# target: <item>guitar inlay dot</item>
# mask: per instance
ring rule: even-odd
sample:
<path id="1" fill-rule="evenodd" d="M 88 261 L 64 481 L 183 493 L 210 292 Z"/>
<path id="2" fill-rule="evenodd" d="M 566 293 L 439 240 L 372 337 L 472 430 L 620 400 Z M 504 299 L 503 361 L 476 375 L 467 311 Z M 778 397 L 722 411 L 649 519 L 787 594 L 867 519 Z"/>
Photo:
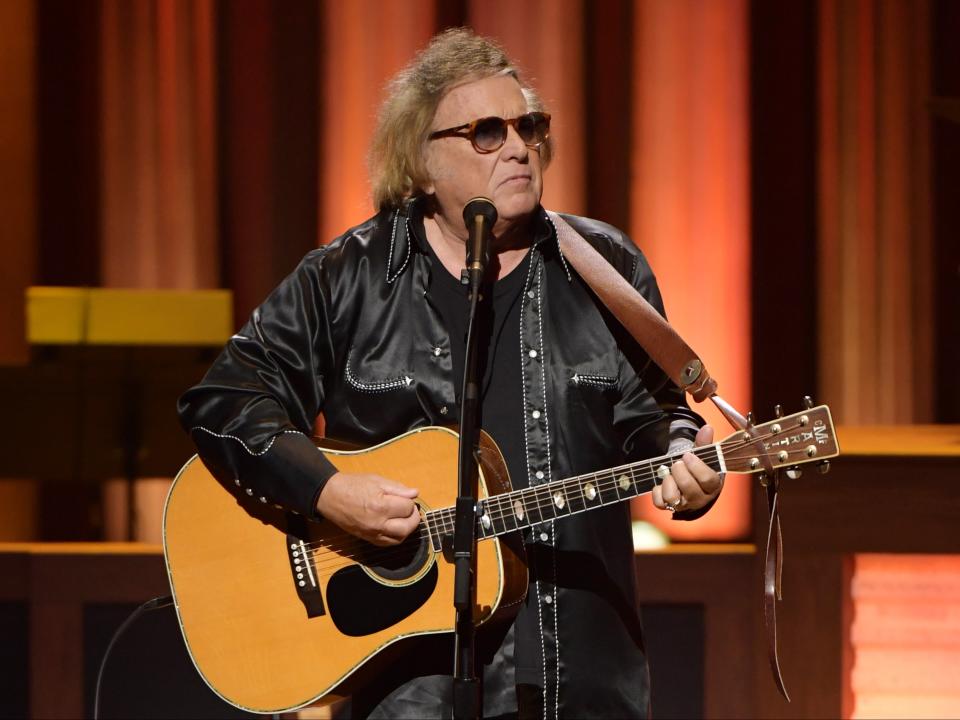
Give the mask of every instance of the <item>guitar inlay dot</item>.
<path id="1" fill-rule="evenodd" d="M 519 520 L 523 520 L 524 516 L 524 509 L 523 504 L 519 499 L 514 502 L 514 509 L 515 515 Z"/>
<path id="2" fill-rule="evenodd" d="M 662 465 L 657 468 L 657 474 L 661 481 L 667 478 L 670 474 L 670 469 L 667 465 Z"/>
<path id="3" fill-rule="evenodd" d="M 565 498 L 562 492 L 558 491 L 553 495 L 555 505 L 559 508 L 563 508 L 565 504 Z"/>
<path id="4" fill-rule="evenodd" d="M 481 523 L 485 529 L 490 529 L 491 525 L 491 520 L 488 514 L 484 513 L 481 517 Z"/>
<path id="5" fill-rule="evenodd" d="M 620 488 L 623 490 L 628 490 L 630 486 L 630 480 L 626 475 L 622 475 L 618 480 Z"/>
<path id="6" fill-rule="evenodd" d="M 595 487 L 592 483 L 589 483 L 584 487 L 585 495 L 589 500 L 594 500 L 597 495 L 597 491 Z"/>

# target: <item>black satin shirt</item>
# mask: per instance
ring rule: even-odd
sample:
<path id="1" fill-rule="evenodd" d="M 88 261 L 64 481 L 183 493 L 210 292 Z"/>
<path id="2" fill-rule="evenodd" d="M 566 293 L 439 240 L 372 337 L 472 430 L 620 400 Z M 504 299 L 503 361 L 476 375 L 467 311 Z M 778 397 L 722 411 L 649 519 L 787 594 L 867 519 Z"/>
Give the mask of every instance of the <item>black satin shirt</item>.
<path id="1" fill-rule="evenodd" d="M 419 202 L 398 211 L 386 210 L 308 255 L 234 335 L 201 383 L 185 393 L 178 404 L 181 420 L 206 464 L 226 486 L 296 512 L 310 516 L 323 483 L 335 471 L 309 439 L 317 414 L 324 413 L 327 436 L 362 445 L 375 444 L 417 427 L 452 424 L 457 406 L 450 337 L 430 292 L 435 273 L 447 271 L 432 260 L 420 231 Z M 521 413 L 526 482 L 534 485 L 663 453 L 677 433 L 691 438 L 702 421 L 685 406 L 682 398 L 564 260 L 548 217 L 541 209 L 520 300 L 520 334 L 511 342 L 523 372 L 516 412 Z M 541 646 L 540 665 L 532 674 L 543 689 L 543 717 L 647 717 L 649 681 L 637 601 L 629 505 L 622 503 L 535 526 L 528 535 L 526 548 L 530 577 L 526 606 L 536 619 Z M 368 712 L 393 685 L 401 687 L 372 713 L 384 717 L 448 717 L 446 672 L 452 657 L 442 637 L 427 639 L 404 671 L 425 677 L 411 683 L 395 678 L 356 702 L 357 711 Z M 622 232 L 600 221 L 562 216 L 662 313 L 662 303 L 653 274 L 641 252 Z M 488 716 L 516 709 L 512 687 L 519 679 L 514 671 L 509 628 L 485 639 L 484 706 Z"/>

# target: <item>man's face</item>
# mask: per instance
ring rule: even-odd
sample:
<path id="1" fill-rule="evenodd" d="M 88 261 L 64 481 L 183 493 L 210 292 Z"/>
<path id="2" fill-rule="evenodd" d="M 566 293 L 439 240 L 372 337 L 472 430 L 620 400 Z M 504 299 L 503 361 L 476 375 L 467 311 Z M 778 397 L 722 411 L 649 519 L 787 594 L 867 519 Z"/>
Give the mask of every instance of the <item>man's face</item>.
<path id="1" fill-rule="evenodd" d="M 492 200 L 498 209 L 499 217 L 494 233 L 499 234 L 531 214 L 538 206 L 542 192 L 542 175 L 539 149 L 528 148 L 511 125 L 504 146 L 490 154 L 477 152 L 469 140 L 463 137 L 446 137 L 427 141 L 426 163 L 432 184 L 425 189 L 434 195 L 440 213 L 449 226 L 465 233 L 462 218 L 463 207 L 473 197 L 484 196 Z M 528 112 L 526 100 L 516 79 L 510 76 L 496 76 L 463 84 L 452 89 L 439 103 L 432 126 L 433 131 L 459 126 L 481 118 L 493 116 L 510 119 Z"/>

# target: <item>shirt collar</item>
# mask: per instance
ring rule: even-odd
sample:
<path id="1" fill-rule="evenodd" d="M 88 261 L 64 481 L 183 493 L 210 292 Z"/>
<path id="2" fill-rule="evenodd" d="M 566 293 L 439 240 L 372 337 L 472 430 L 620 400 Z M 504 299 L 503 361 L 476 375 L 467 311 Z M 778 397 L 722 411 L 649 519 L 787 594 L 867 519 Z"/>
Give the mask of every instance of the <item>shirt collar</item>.
<path id="1" fill-rule="evenodd" d="M 426 240 L 423 221 L 428 199 L 421 195 L 407 200 L 402 207 L 395 212 L 394 218 L 396 222 L 392 228 L 395 242 L 391 242 L 392 257 L 391 264 L 398 264 L 403 262 L 403 258 L 413 246 L 422 253 L 426 252 Z M 534 240 L 531 246 L 535 247 L 548 240 L 555 239 L 555 231 L 543 207 L 539 205 L 535 211 L 536 221 L 534 228 Z M 408 235 L 413 235 L 412 241 Z"/>

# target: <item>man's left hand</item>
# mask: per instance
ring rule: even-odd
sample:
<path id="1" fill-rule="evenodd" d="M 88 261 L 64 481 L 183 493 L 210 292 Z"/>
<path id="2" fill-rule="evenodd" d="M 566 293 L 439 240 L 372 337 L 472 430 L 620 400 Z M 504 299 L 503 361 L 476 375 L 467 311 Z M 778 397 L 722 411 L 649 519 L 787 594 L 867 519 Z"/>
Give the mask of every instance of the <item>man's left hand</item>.
<path id="1" fill-rule="evenodd" d="M 663 479 L 662 484 L 652 490 L 653 503 L 657 508 L 672 511 L 682 511 L 697 510 L 709 504 L 721 491 L 723 483 L 723 476 L 711 468 L 692 452 L 688 452 L 683 455 L 683 459 L 673 464 L 670 474 Z M 707 424 L 698 431 L 695 442 L 695 447 L 712 444 L 714 435 L 713 428 Z"/>

